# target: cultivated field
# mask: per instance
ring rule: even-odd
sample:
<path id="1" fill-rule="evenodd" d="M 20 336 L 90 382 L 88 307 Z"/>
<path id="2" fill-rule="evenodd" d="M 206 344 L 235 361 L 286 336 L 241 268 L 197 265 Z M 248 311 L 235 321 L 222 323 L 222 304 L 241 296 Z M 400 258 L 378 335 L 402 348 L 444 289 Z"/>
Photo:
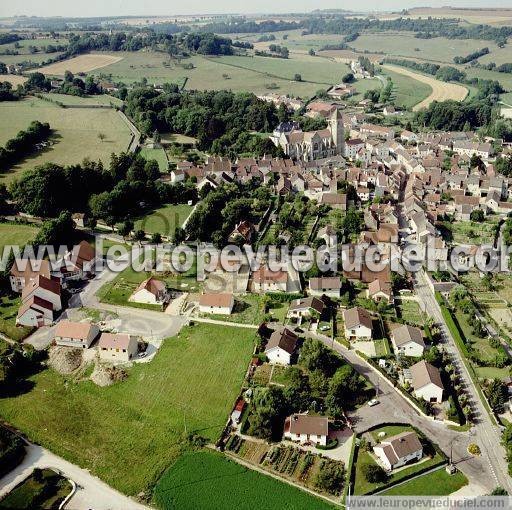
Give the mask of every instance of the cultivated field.
<path id="1" fill-rule="evenodd" d="M 12 84 L 14 89 L 15 88 L 19 85 L 21 85 L 27 81 L 27 78 L 23 76 L 19 75 L 5 74 L 7 75 L 0 75 L 0 82 L 8 82 Z"/>
<path id="2" fill-rule="evenodd" d="M 182 510 L 194 510 L 200 508 L 204 510 L 227 510 L 233 508 L 233 502 L 236 501 L 236 507 L 240 509 L 258 508 L 263 509 L 279 508 L 283 509 L 308 510 L 313 508 L 321 510 L 332 508 L 329 504 L 292 486 L 242 466 L 217 452 L 201 451 L 182 456 L 163 476 L 155 488 L 154 495 L 154 503 L 160 508 L 165 509 L 178 508 Z"/>
<path id="3" fill-rule="evenodd" d="M 427 98 L 433 93 L 432 87 L 428 84 L 413 78 L 407 75 L 402 74 L 390 69 L 384 69 L 382 74 L 391 78 L 393 82 L 393 91 L 391 99 L 395 105 L 405 108 L 413 107 L 419 103 L 423 102 Z M 367 82 L 372 80 L 360 80 L 360 82 Z"/>
<path id="4" fill-rule="evenodd" d="M 67 70 L 73 73 L 88 72 L 101 68 L 102 68 L 122 60 L 122 56 L 103 53 L 82 55 L 66 60 L 48 65 L 36 70 L 46 75 L 54 75 L 59 76 L 64 75 Z"/>
<path id="5" fill-rule="evenodd" d="M 49 123 L 54 132 L 52 138 L 53 144 L 46 149 L 32 154 L 19 164 L 15 165 L 11 171 L 0 176 L 0 181 L 10 181 L 20 172 L 26 169 L 49 162 L 53 162 L 64 165 L 78 163 L 86 158 L 108 162 L 112 153 L 118 153 L 127 149 L 131 136 L 130 131 L 117 112 L 111 109 L 63 109 L 49 102 L 35 98 L 28 98 L 22 101 L 0 103 L 0 146 L 4 145 L 8 139 L 15 137 L 20 130 L 26 129 L 33 120 Z M 101 132 L 106 136 L 102 142 L 98 137 Z"/>
<path id="6" fill-rule="evenodd" d="M 366 33 L 361 35 L 354 41 L 350 43 L 350 46 L 361 52 L 368 51 L 370 52 L 375 51 L 383 52 L 382 59 L 386 56 L 407 57 L 421 60 L 438 62 L 448 64 L 453 64 L 453 58 L 457 56 L 463 56 L 483 47 L 488 47 L 492 55 L 498 47 L 494 42 L 470 39 L 449 39 L 441 37 L 428 39 L 419 39 L 414 37 L 414 34 L 406 32 L 387 32 L 383 33 Z"/>
<path id="7" fill-rule="evenodd" d="M 434 101 L 444 101 L 450 99 L 458 101 L 464 100 L 468 93 L 467 88 L 457 84 L 443 82 L 429 76 L 418 73 L 402 67 L 390 65 L 383 65 L 384 68 L 411 78 L 426 84 L 431 87 L 432 93 L 425 99 L 414 106 L 413 110 L 416 111 L 428 107 L 428 105 Z"/>
<path id="8" fill-rule="evenodd" d="M 178 336 L 164 341 L 160 351 L 150 363 L 137 364 L 129 370 L 129 379 L 109 387 L 99 387 L 89 381 L 78 381 L 63 377 L 49 368 L 29 378 L 34 387 L 27 392 L 0 399 L 0 417 L 25 433 L 31 439 L 70 461 L 90 470 L 115 488 L 129 495 L 135 495 L 153 485 L 168 466 L 179 457 L 186 445 L 183 436 L 185 432 L 199 434 L 214 443 L 223 427 L 240 388 L 253 348 L 254 332 L 241 328 L 210 325 L 187 326 Z"/>

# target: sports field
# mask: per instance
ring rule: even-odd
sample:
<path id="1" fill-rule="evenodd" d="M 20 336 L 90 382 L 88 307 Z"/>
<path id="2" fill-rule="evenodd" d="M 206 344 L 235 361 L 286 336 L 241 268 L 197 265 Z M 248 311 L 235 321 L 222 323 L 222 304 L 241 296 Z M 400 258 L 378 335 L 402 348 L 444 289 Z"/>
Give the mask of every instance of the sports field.
<path id="1" fill-rule="evenodd" d="M 54 75 L 59 76 L 63 76 L 67 70 L 73 73 L 88 72 L 105 67 L 121 60 L 123 57 L 117 54 L 97 53 L 91 53 L 77 56 L 63 61 L 54 63 L 39 69 L 37 71 L 50 76 Z"/>
<path id="2" fill-rule="evenodd" d="M 150 363 L 137 364 L 130 369 L 128 380 L 109 387 L 99 387 L 89 381 L 76 382 L 47 369 L 31 377 L 34 387 L 25 393 L 0 400 L 0 416 L 25 433 L 31 439 L 70 461 L 90 470 L 113 487 L 129 495 L 135 495 L 153 485 L 168 466 L 177 459 L 185 447 L 184 433 L 198 433 L 210 442 L 215 442 L 226 422 L 229 413 L 240 388 L 253 348 L 254 332 L 246 329 L 207 324 L 185 327 L 178 336 L 164 340 L 159 352 Z"/>
<path id="3" fill-rule="evenodd" d="M 35 98 L 28 98 L 22 101 L 0 103 L 0 146 L 4 145 L 8 139 L 15 137 L 20 130 L 26 129 L 33 120 L 48 122 L 54 131 L 52 138 L 53 145 L 43 150 L 30 155 L 23 161 L 13 167 L 11 171 L 0 176 L 0 181 L 6 182 L 11 180 L 20 172 L 26 169 L 49 162 L 53 162 L 64 165 L 78 163 L 86 158 L 108 162 L 112 153 L 117 153 L 127 149 L 131 136 L 130 131 L 117 112 L 111 109 L 63 109 L 49 102 Z M 100 132 L 106 136 L 102 142 L 99 138 Z"/>

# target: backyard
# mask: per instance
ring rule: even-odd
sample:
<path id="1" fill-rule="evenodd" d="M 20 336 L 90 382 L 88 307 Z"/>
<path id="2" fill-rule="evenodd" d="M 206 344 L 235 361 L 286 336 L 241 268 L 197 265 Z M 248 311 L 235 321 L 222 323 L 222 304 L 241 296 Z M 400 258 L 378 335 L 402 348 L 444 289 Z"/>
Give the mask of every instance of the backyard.
<path id="1" fill-rule="evenodd" d="M 253 348 L 254 332 L 240 328 L 209 325 L 185 326 L 178 336 L 164 340 L 160 351 L 149 364 L 137 364 L 130 369 L 128 379 L 109 387 L 99 387 L 89 381 L 78 382 L 64 377 L 49 369 L 43 371 L 29 378 L 34 386 L 30 391 L 0 400 L 0 417 L 22 431 L 32 440 L 48 448 L 58 455 L 89 470 L 115 488 L 129 495 L 134 495 L 151 487 L 170 464 L 177 459 L 186 446 L 185 433 L 197 433 L 213 443 L 217 440 L 240 388 Z"/>
<path id="2" fill-rule="evenodd" d="M 39 229 L 35 226 L 26 224 L 10 223 L 0 223 L 0 252 L 2 252 L 5 246 L 10 245 L 23 247 L 26 244 L 34 240 Z"/>

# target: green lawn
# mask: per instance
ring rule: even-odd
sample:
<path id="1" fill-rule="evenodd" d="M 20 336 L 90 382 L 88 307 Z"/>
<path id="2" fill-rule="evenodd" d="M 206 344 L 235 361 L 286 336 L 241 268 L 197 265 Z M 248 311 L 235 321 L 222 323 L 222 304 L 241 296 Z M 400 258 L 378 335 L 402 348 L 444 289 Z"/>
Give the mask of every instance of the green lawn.
<path id="1" fill-rule="evenodd" d="M 493 242 L 494 238 L 494 229 L 499 219 L 496 217 L 488 217 L 485 222 L 460 221 L 449 223 L 445 223 L 445 225 L 452 233 L 454 243 L 463 244 L 488 244 Z"/>
<path id="2" fill-rule="evenodd" d="M 181 226 L 192 211 L 193 207 L 186 204 L 178 204 L 176 205 L 167 205 L 153 211 L 145 216 L 140 218 L 135 221 L 135 229 L 141 229 L 148 233 L 159 233 L 166 236 L 172 236 L 176 227 Z"/>
<path id="3" fill-rule="evenodd" d="M 397 311 L 397 315 L 409 323 L 420 326 L 424 325 L 424 318 L 423 314 L 420 309 L 418 302 L 413 300 L 405 299 L 400 300 L 396 299 L 395 306 Z"/>
<path id="4" fill-rule="evenodd" d="M 168 172 L 168 162 L 165 153 L 164 149 L 160 148 L 142 148 L 139 153 L 147 160 L 155 160 L 158 162 L 160 171 L 163 172 Z"/>
<path id="5" fill-rule="evenodd" d="M 205 317 L 237 323 L 258 325 L 262 323 L 264 318 L 263 301 L 263 296 L 256 294 L 248 294 L 241 296 L 236 296 L 235 303 L 235 307 L 231 315 L 226 315 L 204 314 Z"/>
<path id="6" fill-rule="evenodd" d="M 334 507 L 324 501 L 285 483 L 242 466 L 220 454 L 212 451 L 201 451 L 183 455 L 163 476 L 155 488 L 153 501 L 157 507 L 167 510 L 173 509 L 188 510 L 219 510 L 236 508 L 240 510 L 248 510 L 256 508 L 263 510 L 273 510 L 277 508 L 285 510 L 305 510 L 316 509 L 321 510 Z"/>
<path id="7" fill-rule="evenodd" d="M 71 483 L 51 469 L 45 469 L 41 471 L 41 479 L 36 478 L 33 473 L 24 481 L 8 494 L 5 498 L 0 501 L 0 509 L 30 510 L 34 508 L 43 509 L 51 509 L 58 508 L 58 506 L 72 490 Z"/>
<path id="8" fill-rule="evenodd" d="M 18 309 L 21 304 L 21 297 L 17 294 L 12 296 L 4 296 L 0 297 L 0 333 L 15 341 L 21 341 L 29 335 L 33 330 L 33 328 L 22 326 L 16 326 L 16 320 Z"/>
<path id="9" fill-rule="evenodd" d="M 384 339 L 375 340 L 375 345 L 376 357 L 382 357 L 389 356 L 391 353 L 389 342 L 386 338 L 382 338 Z"/>
<path id="10" fill-rule="evenodd" d="M 35 98 L 28 98 L 21 101 L 0 103 L 0 146 L 4 145 L 8 139 L 15 137 L 20 130 L 26 129 L 33 120 L 48 122 L 54 131 L 51 140 L 55 143 L 44 150 L 32 154 L 9 171 L 0 176 L 0 181 L 7 182 L 11 180 L 22 171 L 48 162 L 52 162 L 65 165 L 79 163 L 85 158 L 93 160 L 101 160 L 105 163 L 109 162 L 111 154 L 127 150 L 131 135 L 129 129 L 117 112 L 111 109 L 63 109 L 49 102 Z M 101 132 L 106 136 L 102 142 L 98 137 Z"/>
<path id="11" fill-rule="evenodd" d="M 6 245 L 24 246 L 26 244 L 34 240 L 39 229 L 35 226 L 23 224 L 7 223 L 0 223 L 0 253 Z"/>
<path id="12" fill-rule="evenodd" d="M 182 436 L 186 429 L 187 433 L 196 432 L 211 442 L 216 441 L 224 425 L 241 385 L 253 350 L 254 332 L 240 328 L 211 325 L 197 325 L 184 328 L 178 336 L 165 340 L 159 352 L 150 363 L 136 365 L 130 369 L 128 380 L 109 387 L 100 388 L 91 382 L 75 383 L 49 369 L 30 377 L 35 386 L 27 393 L 0 400 L 0 417 L 24 432 L 31 439 L 70 461 L 90 470 L 113 487 L 129 495 L 134 495 L 152 486 L 168 466 L 176 460 L 185 445 Z"/>
<path id="13" fill-rule="evenodd" d="M 468 481 L 464 474 L 459 471 L 452 475 L 448 474 L 444 468 L 442 468 L 424 475 L 383 492 L 381 495 L 386 496 L 445 496 L 451 494 L 467 484 Z"/>

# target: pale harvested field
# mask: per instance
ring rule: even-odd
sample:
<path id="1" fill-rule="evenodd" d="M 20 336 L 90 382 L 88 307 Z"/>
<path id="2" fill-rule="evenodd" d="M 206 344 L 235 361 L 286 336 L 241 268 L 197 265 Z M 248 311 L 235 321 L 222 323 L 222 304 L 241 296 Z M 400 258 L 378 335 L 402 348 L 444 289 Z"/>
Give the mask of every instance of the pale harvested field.
<path id="1" fill-rule="evenodd" d="M 460 85 L 456 84 L 443 82 L 436 79 L 398 66 L 389 65 L 385 64 L 383 67 L 417 80 L 426 84 L 432 88 L 432 93 L 425 99 L 413 107 L 413 112 L 429 106 L 434 101 L 439 101 L 452 100 L 461 101 L 465 99 L 468 93 L 468 89 Z"/>
<path id="2" fill-rule="evenodd" d="M 85 54 L 60 62 L 49 65 L 36 70 L 46 75 L 64 75 L 67 70 L 73 73 L 88 72 L 114 64 L 123 59 L 123 57 L 106 54 Z"/>
<path id="3" fill-rule="evenodd" d="M 18 87 L 16 86 L 21 85 L 27 81 L 27 78 L 23 76 L 19 75 L 6 74 L 4 75 L 0 75 L 0 82 L 10 82 L 13 86 L 14 87 Z"/>

